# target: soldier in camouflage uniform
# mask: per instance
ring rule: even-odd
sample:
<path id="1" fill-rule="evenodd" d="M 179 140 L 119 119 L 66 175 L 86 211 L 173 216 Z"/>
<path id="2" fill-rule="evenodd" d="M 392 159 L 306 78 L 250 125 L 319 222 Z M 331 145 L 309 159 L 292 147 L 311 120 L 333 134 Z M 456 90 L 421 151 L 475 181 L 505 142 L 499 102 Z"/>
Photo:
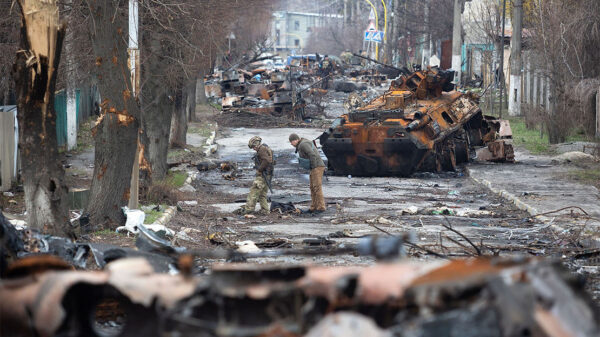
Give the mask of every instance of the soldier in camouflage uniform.
<path id="1" fill-rule="evenodd" d="M 266 144 L 261 144 L 262 138 L 255 136 L 249 140 L 248 147 L 256 151 L 256 155 L 253 157 L 255 163 L 256 175 L 249 193 L 247 197 L 246 205 L 241 209 L 241 213 L 246 214 L 253 213 L 257 202 L 260 204 L 262 214 L 269 214 L 269 205 L 267 199 L 267 194 L 273 174 L 274 165 L 273 152 Z"/>
<path id="2" fill-rule="evenodd" d="M 320 156 L 318 151 L 313 142 L 305 138 L 301 138 L 295 133 L 289 135 L 289 140 L 292 146 L 296 147 L 296 151 L 299 155 L 299 163 L 304 167 L 310 170 L 309 178 L 311 195 L 311 206 L 306 213 L 321 213 L 326 210 L 326 206 L 322 189 L 322 179 L 326 168 L 324 163 Z"/>

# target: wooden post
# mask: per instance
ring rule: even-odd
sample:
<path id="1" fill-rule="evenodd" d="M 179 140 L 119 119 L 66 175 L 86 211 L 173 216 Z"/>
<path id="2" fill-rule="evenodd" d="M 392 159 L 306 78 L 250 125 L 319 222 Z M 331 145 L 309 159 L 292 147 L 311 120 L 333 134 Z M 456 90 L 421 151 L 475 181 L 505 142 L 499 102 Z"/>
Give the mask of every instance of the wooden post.
<path id="1" fill-rule="evenodd" d="M 596 138 L 599 138 L 600 140 L 600 86 L 599 88 L 596 95 Z"/>
<path id="2" fill-rule="evenodd" d="M 525 68 L 525 72 L 524 91 L 524 96 L 523 103 L 528 104 L 530 103 L 530 95 L 531 89 L 530 91 L 531 73 L 531 67 L 529 54 L 525 54 L 527 55 L 526 60 L 527 60 Z"/>
<path id="3" fill-rule="evenodd" d="M 130 196 L 128 204 L 129 209 L 135 209 L 139 208 L 139 169 L 140 141 L 138 135 L 138 145 L 136 150 L 134 162 L 133 166 L 132 171 L 130 186 Z"/>
<path id="4" fill-rule="evenodd" d="M 545 100 L 544 102 L 546 110 L 548 113 L 552 113 L 552 110 L 550 106 L 550 79 L 547 77 L 545 77 L 545 87 L 544 85 L 545 93 Z"/>
<path id="5" fill-rule="evenodd" d="M 533 92 L 531 98 L 531 105 L 534 109 L 535 108 L 539 105 L 538 96 L 538 87 L 540 79 L 538 75 L 537 71 L 533 71 Z"/>
<path id="6" fill-rule="evenodd" d="M 131 74 L 131 79 L 133 95 L 135 97 L 139 97 L 140 81 L 140 68 L 138 42 L 138 18 L 138 0 L 129 0 L 129 10 L 128 14 L 129 18 L 129 38 L 128 42 L 129 50 L 129 63 Z M 130 186 L 130 196 L 128 206 L 131 209 L 137 209 L 139 206 L 139 158 L 141 142 L 138 131 L 137 146 L 135 154 L 135 159 L 133 165 Z"/>

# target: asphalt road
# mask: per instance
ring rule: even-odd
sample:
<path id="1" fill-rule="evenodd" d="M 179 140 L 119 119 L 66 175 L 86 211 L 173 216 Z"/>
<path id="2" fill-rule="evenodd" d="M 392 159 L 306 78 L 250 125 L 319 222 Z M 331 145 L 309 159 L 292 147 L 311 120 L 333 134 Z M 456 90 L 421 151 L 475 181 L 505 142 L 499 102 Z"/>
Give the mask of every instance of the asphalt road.
<path id="1" fill-rule="evenodd" d="M 242 205 L 254 176 L 251 159 L 253 152 L 247 146 L 248 138 L 258 134 L 273 150 L 277 162 L 273 183 L 274 193 L 271 198 L 278 201 L 292 201 L 298 208 L 307 208 L 309 204 L 308 172 L 298 166 L 294 149 L 287 140 L 291 131 L 310 139 L 316 138 L 322 131 L 313 129 L 257 129 L 238 128 L 220 130 L 218 155 L 220 159 L 236 163 L 240 171 L 236 181 L 225 180 L 217 169 L 199 174 L 200 183 L 224 194 L 232 195 L 237 202 L 215 203 L 211 205 L 219 215 L 228 219 L 228 228 L 232 229 L 235 241 L 251 240 L 256 243 L 276 239 L 286 239 L 296 248 L 306 247 L 304 239 L 327 238 L 333 242 L 329 247 L 345 247 L 359 242 L 363 236 L 407 235 L 420 248 L 406 247 L 407 257 L 418 259 L 440 258 L 424 251 L 426 249 L 450 257 L 466 257 L 480 254 L 505 256 L 544 255 L 554 248 L 558 249 L 560 240 L 547 221 L 528 218 L 529 214 L 470 177 L 467 170 L 440 174 L 417 174 L 409 178 L 364 178 L 345 176 L 328 176 L 323 187 L 329 210 L 317 216 L 303 216 L 275 214 L 248 219 L 230 213 Z M 257 259 L 257 261 L 304 262 L 308 261 L 331 264 L 371 263 L 373 258 L 347 254 L 342 256 L 306 257 Z M 500 164 L 508 170 L 520 167 L 513 164 Z"/>

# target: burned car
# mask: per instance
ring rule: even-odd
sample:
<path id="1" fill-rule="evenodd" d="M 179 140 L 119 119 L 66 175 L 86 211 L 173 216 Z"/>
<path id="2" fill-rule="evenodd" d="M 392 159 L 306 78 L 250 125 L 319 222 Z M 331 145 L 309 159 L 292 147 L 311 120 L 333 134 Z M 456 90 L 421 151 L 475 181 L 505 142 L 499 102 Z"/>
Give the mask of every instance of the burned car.
<path id="1" fill-rule="evenodd" d="M 455 170 L 458 164 L 474 159 L 476 148 L 488 147 L 480 156 L 486 160 L 514 162 L 514 155 L 512 145 L 506 141 L 512 137 L 508 122 L 489 116 L 484 116 L 478 105 L 477 95 L 455 91 L 451 81 L 454 75 L 452 71 L 443 71 L 436 68 L 429 69 L 406 74 L 393 81 L 387 91 L 364 106 L 351 110 L 346 114 L 335 120 L 329 129 L 321 135 L 320 142 L 324 153 L 328 159 L 329 168 L 337 174 L 361 176 L 408 176 L 417 171 L 428 171 L 435 172 Z"/>

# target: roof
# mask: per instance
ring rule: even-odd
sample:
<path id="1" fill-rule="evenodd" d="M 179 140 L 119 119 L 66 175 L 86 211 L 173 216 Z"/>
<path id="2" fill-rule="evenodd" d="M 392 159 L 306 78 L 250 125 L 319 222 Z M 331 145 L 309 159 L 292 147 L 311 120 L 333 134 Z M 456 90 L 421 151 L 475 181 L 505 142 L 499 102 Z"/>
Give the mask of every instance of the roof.
<path id="1" fill-rule="evenodd" d="M 339 19 L 343 18 L 343 15 L 335 14 L 330 14 L 314 13 L 304 12 L 284 11 L 278 11 L 280 12 L 275 12 L 274 15 L 278 15 L 287 14 L 292 15 L 307 16 L 318 17 L 335 18 L 339 18 Z"/>

